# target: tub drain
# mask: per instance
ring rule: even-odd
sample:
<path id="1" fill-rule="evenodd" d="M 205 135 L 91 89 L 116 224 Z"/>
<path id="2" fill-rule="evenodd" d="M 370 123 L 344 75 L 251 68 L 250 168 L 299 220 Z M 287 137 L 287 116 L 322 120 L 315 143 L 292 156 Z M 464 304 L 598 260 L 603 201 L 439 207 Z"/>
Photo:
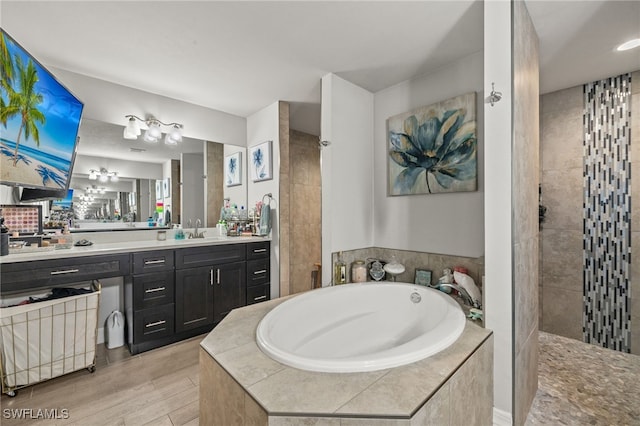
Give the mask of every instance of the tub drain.
<path id="1" fill-rule="evenodd" d="M 413 292 L 410 296 L 410 300 L 414 303 L 418 303 L 421 301 L 421 297 L 419 293 L 415 292 Z"/>

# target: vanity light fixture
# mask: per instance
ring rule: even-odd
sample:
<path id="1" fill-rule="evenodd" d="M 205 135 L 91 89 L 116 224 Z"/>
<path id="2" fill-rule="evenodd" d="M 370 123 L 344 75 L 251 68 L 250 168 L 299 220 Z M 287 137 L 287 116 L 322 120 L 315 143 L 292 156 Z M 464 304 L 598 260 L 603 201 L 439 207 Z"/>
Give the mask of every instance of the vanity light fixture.
<path id="1" fill-rule="evenodd" d="M 618 46 L 616 50 L 619 51 L 624 51 L 632 49 L 640 46 L 640 38 L 636 38 L 628 41 Z"/>
<path id="2" fill-rule="evenodd" d="M 145 120 L 134 115 L 127 115 L 124 117 L 128 118 L 128 122 L 124 129 L 123 138 L 132 140 L 137 139 L 141 132 L 138 121 L 146 124 L 147 128 L 143 136 L 143 140 L 150 143 L 155 143 L 159 141 L 162 136 L 162 126 L 171 127 L 171 128 L 166 134 L 164 141 L 166 145 L 175 145 L 182 141 L 182 135 L 183 125 L 178 123 L 165 123 L 151 116 Z"/>

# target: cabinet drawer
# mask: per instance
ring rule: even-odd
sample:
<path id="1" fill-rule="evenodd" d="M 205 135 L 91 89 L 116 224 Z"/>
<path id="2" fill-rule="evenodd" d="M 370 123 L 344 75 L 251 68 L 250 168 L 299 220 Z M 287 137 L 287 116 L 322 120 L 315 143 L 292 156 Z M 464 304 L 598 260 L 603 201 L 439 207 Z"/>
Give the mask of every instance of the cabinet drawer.
<path id="1" fill-rule="evenodd" d="M 249 243 L 246 246 L 246 259 L 250 260 L 268 257 L 270 256 L 270 242 L 268 241 L 261 242 Z"/>
<path id="2" fill-rule="evenodd" d="M 174 302 L 174 271 L 162 272 L 140 275 L 133 276 L 134 310 L 145 309 Z"/>
<path id="3" fill-rule="evenodd" d="M 180 269 L 236 262 L 245 260 L 245 244 L 236 243 L 236 244 L 221 245 L 197 247 L 180 249 L 176 250 L 176 269 Z"/>
<path id="4" fill-rule="evenodd" d="M 143 310 L 135 312 L 134 319 L 134 341 L 136 344 L 161 338 L 171 336 L 174 332 L 174 303 L 162 306 Z"/>
<path id="5" fill-rule="evenodd" d="M 173 270 L 174 266 L 174 254 L 173 250 L 163 250 L 159 251 L 155 251 L 137 252 L 133 254 L 133 273 L 136 274 Z"/>
<path id="6" fill-rule="evenodd" d="M 116 255 L 90 256 L 38 261 L 34 262 L 20 262 L 3 264 L 1 277 L 2 283 L 2 293 L 18 292 L 41 288 L 48 288 L 83 281 L 128 275 L 130 267 L 129 254 L 120 254 Z"/>
<path id="7" fill-rule="evenodd" d="M 270 298 L 270 284 L 258 286 L 247 288 L 247 294 L 246 292 L 247 297 L 246 304 L 249 305 L 269 300 Z"/>
<path id="8" fill-rule="evenodd" d="M 248 287 L 264 284 L 270 282 L 270 258 L 254 260 L 247 262 L 247 277 L 246 281 Z"/>

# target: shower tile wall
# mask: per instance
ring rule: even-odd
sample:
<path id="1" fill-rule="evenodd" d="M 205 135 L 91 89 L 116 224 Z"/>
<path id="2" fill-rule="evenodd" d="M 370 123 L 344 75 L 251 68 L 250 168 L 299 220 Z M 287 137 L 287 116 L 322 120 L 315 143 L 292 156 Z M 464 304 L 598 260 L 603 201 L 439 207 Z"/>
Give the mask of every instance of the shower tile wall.
<path id="1" fill-rule="evenodd" d="M 315 263 L 321 263 L 321 188 L 320 165 L 320 151 L 318 143 L 318 137 L 291 129 L 289 139 L 291 212 L 290 289 L 292 294 L 311 289 L 311 272 L 316 269 Z"/>
<path id="2" fill-rule="evenodd" d="M 582 123 L 583 106 L 582 85 L 541 96 L 541 126 L 542 188 L 541 203 L 548 208 L 541 236 L 543 256 L 542 263 L 542 286 L 540 290 L 542 309 L 541 330 L 582 341 L 582 315 L 583 275 L 582 258 L 583 228 L 582 219 L 583 130 Z"/>
<path id="3" fill-rule="evenodd" d="M 542 204 L 548 208 L 546 218 L 541 235 L 542 255 L 542 277 L 540 287 L 541 318 L 540 327 L 544 331 L 583 341 L 582 325 L 583 309 L 583 148 L 584 133 L 582 118 L 584 110 L 583 86 L 571 88 L 543 95 L 540 102 L 541 110 L 540 120 Z M 632 233 L 631 242 L 631 353 L 640 354 L 640 255 L 640 191 L 640 184 L 631 185 L 632 212 L 631 229 Z M 640 176 L 640 83 L 632 84 L 631 176 Z M 632 82 L 640 82 L 640 70 L 632 73 Z"/>

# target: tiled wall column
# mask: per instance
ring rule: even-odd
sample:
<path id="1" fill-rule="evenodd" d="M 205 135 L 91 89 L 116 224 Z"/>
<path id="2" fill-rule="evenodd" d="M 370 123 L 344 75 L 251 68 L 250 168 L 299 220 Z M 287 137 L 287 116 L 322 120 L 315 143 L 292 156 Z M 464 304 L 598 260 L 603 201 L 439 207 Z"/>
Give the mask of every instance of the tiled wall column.
<path id="1" fill-rule="evenodd" d="M 629 73 L 620 76 L 597 81 L 584 85 L 584 165 L 583 172 L 584 194 L 584 232 L 583 259 L 584 263 L 583 328 L 584 341 L 624 352 L 630 352 L 630 326 L 631 314 L 629 309 L 631 237 L 630 232 L 631 219 L 630 120 L 630 93 L 631 77 Z"/>
<path id="2" fill-rule="evenodd" d="M 311 272 L 316 269 L 315 264 L 321 262 L 321 183 L 319 137 L 298 131 L 290 130 L 290 148 L 289 152 L 291 212 L 290 226 L 291 238 L 290 269 L 291 284 L 290 288 L 291 294 L 311 290 Z"/>
<path id="3" fill-rule="evenodd" d="M 632 175 L 631 194 L 631 269 L 630 276 L 631 280 L 630 289 L 631 331 L 631 354 L 640 355 L 640 71 L 636 71 L 632 73 L 631 96 L 631 177 Z"/>

